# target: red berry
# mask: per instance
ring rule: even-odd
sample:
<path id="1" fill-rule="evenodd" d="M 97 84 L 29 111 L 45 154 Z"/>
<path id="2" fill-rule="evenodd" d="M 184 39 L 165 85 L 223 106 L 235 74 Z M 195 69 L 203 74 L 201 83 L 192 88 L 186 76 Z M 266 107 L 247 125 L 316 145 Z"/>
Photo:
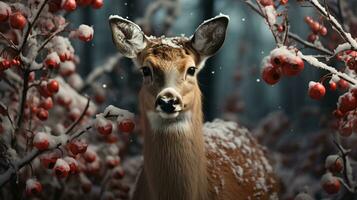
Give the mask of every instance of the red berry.
<path id="1" fill-rule="evenodd" d="M 77 7 L 76 2 L 75 0 L 65 0 L 65 1 L 62 7 L 63 7 L 64 10 L 69 11 L 74 11 L 76 8 Z"/>
<path id="2" fill-rule="evenodd" d="M 134 122 L 130 119 L 125 119 L 121 121 L 118 126 L 118 129 L 122 132 L 130 133 L 131 132 L 134 130 L 135 126 Z"/>
<path id="3" fill-rule="evenodd" d="M 97 157 L 97 156 L 96 152 L 90 149 L 86 149 L 88 150 L 83 154 L 83 158 L 84 158 L 86 162 L 91 163 L 95 161 Z"/>
<path id="4" fill-rule="evenodd" d="M 33 178 L 26 180 L 26 189 L 25 189 L 27 197 L 28 196 L 32 196 L 37 195 L 42 192 L 42 186 L 40 182 L 35 179 L 31 179 Z"/>
<path id="5" fill-rule="evenodd" d="M 347 90 L 349 87 L 349 83 L 343 79 L 340 79 L 337 83 L 338 88 L 341 90 Z"/>
<path id="6" fill-rule="evenodd" d="M 47 84 L 45 81 L 41 83 L 38 89 L 41 96 L 45 97 L 48 98 L 46 97 L 51 97 L 52 95 L 52 93 L 48 91 Z"/>
<path id="7" fill-rule="evenodd" d="M 107 125 L 97 127 L 97 131 L 101 134 L 104 135 L 108 135 L 112 133 L 112 127 L 113 127 L 111 123 L 110 122 L 106 124 Z"/>
<path id="8" fill-rule="evenodd" d="M 338 104 L 338 109 L 343 113 L 345 113 L 349 111 L 354 110 L 357 106 L 357 101 L 355 96 L 351 93 L 347 93 L 339 97 Z"/>
<path id="9" fill-rule="evenodd" d="M 262 78 L 266 83 L 271 85 L 275 84 L 280 81 L 281 76 L 281 72 L 279 68 L 274 67 L 270 65 L 269 65 L 265 67 L 264 68 L 262 74 Z"/>
<path id="10" fill-rule="evenodd" d="M 317 35 L 313 33 L 310 33 L 307 39 L 309 42 L 314 43 L 317 38 Z"/>
<path id="11" fill-rule="evenodd" d="M 266 6 L 274 6 L 274 4 L 273 0 L 259 0 L 260 4 L 265 7 Z"/>
<path id="12" fill-rule="evenodd" d="M 46 59 L 45 62 L 45 66 L 50 69 L 57 69 L 59 67 L 59 63 L 53 59 Z"/>
<path id="13" fill-rule="evenodd" d="M 103 4 L 103 0 L 93 0 L 92 3 L 92 7 L 96 9 L 98 9 L 102 7 L 104 3 Z"/>
<path id="14" fill-rule="evenodd" d="M 112 134 L 105 136 L 105 139 L 108 144 L 112 144 L 116 143 L 119 139 L 120 138 L 116 135 Z"/>
<path id="15" fill-rule="evenodd" d="M 20 12 L 17 12 L 13 13 L 10 17 L 10 23 L 11 27 L 15 29 L 19 29 L 22 30 L 26 25 L 27 21 L 25 17 Z"/>
<path id="16" fill-rule="evenodd" d="M 60 154 L 56 152 L 54 153 L 46 154 L 40 157 L 40 160 L 43 166 L 48 169 L 52 169 L 54 166 L 58 158 L 60 158 Z"/>
<path id="17" fill-rule="evenodd" d="M 58 96 L 57 99 L 57 103 L 62 106 L 65 107 L 69 107 L 71 105 L 72 101 L 72 99 L 70 97 L 66 96 Z"/>
<path id="18" fill-rule="evenodd" d="M 357 68 L 357 57 L 352 57 L 348 59 L 346 63 L 349 69 L 354 70 L 356 70 Z"/>
<path id="19" fill-rule="evenodd" d="M 39 109 L 36 115 L 41 121 L 45 121 L 49 118 L 48 117 L 49 114 L 47 110 L 43 108 L 39 108 Z"/>
<path id="20" fill-rule="evenodd" d="M 277 31 L 281 33 L 285 31 L 285 26 L 283 25 L 278 25 L 277 27 Z"/>
<path id="21" fill-rule="evenodd" d="M 74 158 L 70 157 L 68 157 L 68 156 L 63 159 L 67 162 L 70 167 L 70 171 L 72 174 L 76 174 L 79 170 L 78 163 Z"/>
<path id="22" fill-rule="evenodd" d="M 322 26 L 321 26 L 319 30 L 319 34 L 323 36 L 326 36 L 327 35 L 327 31 L 326 27 Z"/>
<path id="23" fill-rule="evenodd" d="M 272 56 L 270 61 L 273 66 L 273 67 L 278 68 L 283 66 L 283 63 L 284 65 L 286 61 L 286 57 L 283 55 L 277 55 L 275 56 L 276 55 Z"/>
<path id="24" fill-rule="evenodd" d="M 304 19 L 304 20 L 307 24 L 311 24 L 313 21 L 313 20 L 310 16 L 306 16 Z"/>
<path id="25" fill-rule="evenodd" d="M 314 22 L 310 24 L 310 27 L 312 31 L 316 34 L 319 32 L 320 28 L 321 25 L 317 22 L 314 21 Z"/>
<path id="26" fill-rule="evenodd" d="M 118 166 L 117 167 L 113 169 L 112 173 L 112 177 L 116 179 L 122 179 L 124 177 L 125 173 L 122 167 Z"/>
<path id="27" fill-rule="evenodd" d="M 119 165 L 120 163 L 120 157 L 118 156 L 107 156 L 106 160 L 106 164 L 109 168 L 113 168 Z"/>
<path id="28" fill-rule="evenodd" d="M 70 167 L 66 161 L 60 158 L 58 159 L 57 159 L 56 163 L 53 170 L 54 170 L 55 175 L 59 178 L 63 178 L 67 177 L 70 171 Z"/>
<path id="29" fill-rule="evenodd" d="M 337 109 L 333 111 L 333 115 L 337 118 L 341 118 L 345 115 L 338 109 Z"/>
<path id="30" fill-rule="evenodd" d="M 40 107 L 45 109 L 47 110 L 51 110 L 49 109 L 53 108 L 53 102 L 51 97 L 46 97 L 48 98 L 42 99 L 42 101 L 40 103 Z"/>
<path id="31" fill-rule="evenodd" d="M 57 80 L 50 80 L 47 84 L 47 88 L 50 93 L 57 93 L 59 90 L 59 84 Z"/>
<path id="32" fill-rule="evenodd" d="M 85 142 L 81 140 L 75 140 L 71 141 L 68 145 L 68 147 L 72 154 L 75 155 L 85 153 L 87 150 L 88 144 Z"/>
<path id="33" fill-rule="evenodd" d="M 6 69 L 10 68 L 11 64 L 11 62 L 9 60 L 5 59 L 1 61 L 0 64 L 0 70 L 6 70 Z"/>
<path id="34" fill-rule="evenodd" d="M 280 0 L 280 4 L 284 5 L 288 3 L 288 0 Z"/>
<path id="35" fill-rule="evenodd" d="M 9 16 L 11 13 L 11 9 L 9 5 L 4 2 L 1 1 L 0 4 L 0 22 L 4 22 L 8 20 Z"/>
<path id="36" fill-rule="evenodd" d="M 316 100 L 320 100 L 325 95 L 326 91 L 325 87 L 320 83 L 316 82 L 310 81 L 309 86 L 308 93 L 311 98 Z"/>
<path id="37" fill-rule="evenodd" d="M 338 173 L 342 172 L 343 168 L 343 161 L 341 157 L 337 155 L 330 155 L 326 158 L 325 162 L 325 166 L 330 172 L 334 173 Z"/>
<path id="38" fill-rule="evenodd" d="M 341 185 L 338 179 L 339 178 L 334 177 L 331 173 L 327 173 L 322 177 L 321 182 L 321 184 L 324 190 L 329 194 L 336 194 L 340 189 Z"/>
<path id="39" fill-rule="evenodd" d="M 299 57 L 296 57 L 294 61 L 291 61 L 288 63 L 283 64 L 282 69 L 283 75 L 289 76 L 293 76 L 299 74 L 304 68 L 304 64 L 303 60 Z"/>
<path id="40" fill-rule="evenodd" d="M 330 81 L 329 84 L 329 86 L 330 90 L 335 91 L 337 88 L 337 84 L 334 82 Z"/>
<path id="41" fill-rule="evenodd" d="M 33 140 L 33 144 L 37 149 L 41 151 L 46 150 L 49 148 L 50 144 L 50 138 L 48 134 L 43 132 L 37 132 Z"/>

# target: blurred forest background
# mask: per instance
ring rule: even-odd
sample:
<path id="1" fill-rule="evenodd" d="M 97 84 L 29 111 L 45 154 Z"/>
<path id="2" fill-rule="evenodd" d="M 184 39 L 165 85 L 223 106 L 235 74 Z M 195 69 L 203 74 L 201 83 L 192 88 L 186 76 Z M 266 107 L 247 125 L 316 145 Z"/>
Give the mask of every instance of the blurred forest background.
<path id="1" fill-rule="evenodd" d="M 284 80 L 277 85 L 271 86 L 263 83 L 260 79 L 260 66 L 262 58 L 267 55 L 275 46 L 273 37 L 263 19 L 246 6 L 243 1 L 235 0 L 179 0 L 174 2 L 177 6 L 174 12 L 177 17 L 172 24 L 167 35 L 172 36 L 183 34 L 189 36 L 202 21 L 221 13 L 229 15 L 231 19 L 226 41 L 219 53 L 208 61 L 204 70 L 200 73 L 201 85 L 205 97 L 204 108 L 206 121 L 218 117 L 238 117 L 240 121 L 250 128 L 271 112 L 282 111 L 290 118 L 296 118 L 308 111 L 316 111 L 317 107 L 327 112 L 332 111 L 335 105 L 337 95 L 329 95 L 321 104 L 309 99 L 306 94 L 308 82 L 319 77 L 319 71 L 307 67 L 303 74 L 288 80 Z M 79 70 L 83 75 L 88 74 L 93 68 L 101 66 L 107 58 L 117 52 L 113 44 L 107 20 L 110 14 L 116 14 L 135 21 L 145 16 L 145 12 L 153 1 L 147 0 L 107 0 L 103 9 L 92 13 L 90 9 L 83 9 L 69 15 L 74 24 L 84 23 L 94 25 L 95 35 L 93 42 L 89 43 L 77 43 L 76 48 L 82 60 Z M 132 90 L 135 95 L 141 80 L 134 68 L 117 67 L 116 73 L 111 74 L 112 87 L 118 88 L 110 99 L 114 105 L 125 106 L 129 109 L 136 109 L 136 98 L 134 94 L 131 98 L 119 98 L 124 95 L 128 95 L 128 90 Z M 296 9 L 289 9 L 289 16 L 295 16 L 289 19 L 293 31 L 305 38 L 309 33 L 309 29 L 303 20 L 304 16 L 313 14 L 313 8 L 296 6 Z M 149 19 L 158 30 L 154 30 L 154 35 L 159 36 L 166 16 L 166 10 L 162 9 L 157 12 Z M 304 120 L 295 125 L 290 131 L 294 132 L 298 129 L 309 130 L 318 128 L 317 118 L 313 117 Z M 232 108 L 236 114 L 227 116 L 225 111 Z M 292 1 L 290 7 L 297 3 Z"/>

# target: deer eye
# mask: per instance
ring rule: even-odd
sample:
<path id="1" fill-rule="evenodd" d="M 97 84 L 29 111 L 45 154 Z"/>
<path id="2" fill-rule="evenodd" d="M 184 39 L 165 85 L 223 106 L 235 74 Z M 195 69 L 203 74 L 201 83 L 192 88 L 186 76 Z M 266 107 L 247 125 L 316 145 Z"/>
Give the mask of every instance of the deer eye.
<path id="1" fill-rule="evenodd" d="M 196 68 L 194 67 L 189 67 L 187 70 L 187 74 L 191 76 L 194 76 L 196 71 Z"/>
<path id="2" fill-rule="evenodd" d="M 147 76 L 151 76 L 151 71 L 149 67 L 144 67 L 146 66 L 142 67 L 142 72 L 144 77 L 145 76 L 146 77 Z"/>

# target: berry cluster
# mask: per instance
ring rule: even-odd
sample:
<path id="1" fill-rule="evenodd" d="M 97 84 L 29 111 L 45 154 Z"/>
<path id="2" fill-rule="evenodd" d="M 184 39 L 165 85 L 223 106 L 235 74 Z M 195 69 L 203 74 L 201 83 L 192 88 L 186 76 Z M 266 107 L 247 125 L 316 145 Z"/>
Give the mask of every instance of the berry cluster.
<path id="1" fill-rule="evenodd" d="M 68 26 L 69 22 L 63 15 L 67 12 L 75 11 L 79 6 L 91 6 L 95 8 L 103 7 L 103 0 L 30 0 L 28 1 L 0 1 L 0 31 L 3 37 L 0 43 L 0 84 L 1 88 L 0 117 L 0 140 L 5 141 L 8 148 L 5 152 L 13 152 L 0 160 L 17 160 L 21 162 L 29 158 L 14 174 L 10 166 L 18 163 L 11 163 L 7 166 L 0 164 L 1 175 L 9 173 L 9 177 L 18 175 L 19 184 L 25 186 L 25 194 L 35 198 L 48 195 L 53 189 L 59 186 L 54 184 L 64 181 L 62 199 L 74 199 L 73 194 L 81 196 L 80 189 L 89 196 L 93 186 L 102 188 L 104 192 L 116 198 L 118 193 L 127 194 L 128 188 L 124 186 L 106 189 L 107 180 L 103 181 L 106 176 L 119 180 L 125 175 L 120 163 L 119 149 L 126 145 L 125 141 L 120 141 L 128 138 L 135 127 L 132 114 L 127 111 L 110 106 L 105 112 L 98 115 L 95 120 L 92 119 L 98 109 L 98 105 L 91 101 L 80 91 L 84 87 L 85 82 L 76 71 L 76 67 L 80 61 L 71 43 L 71 39 L 77 39 L 84 42 L 90 42 L 94 36 L 93 27 L 83 24 L 73 30 L 69 30 Z M 91 90 L 91 85 L 86 92 L 101 104 L 106 100 L 103 86 Z M 1 179 L 0 183 L 3 190 L 10 190 L 11 186 Z M 82 136 L 86 131 L 98 132 L 101 134 L 93 134 L 89 137 Z M 12 194 L 7 193 L 5 199 L 16 199 Z M 39 155 L 32 158 L 31 155 Z"/>
<path id="2" fill-rule="evenodd" d="M 306 16 L 304 20 L 307 24 L 311 30 L 312 31 L 308 36 L 307 40 L 312 43 L 316 41 L 318 39 L 318 35 L 322 36 L 326 36 L 327 34 L 327 28 L 325 26 L 318 22 L 314 20 L 309 16 Z"/>
<path id="3" fill-rule="evenodd" d="M 264 63 L 262 73 L 262 77 L 265 82 L 271 85 L 276 84 L 280 79 L 283 75 L 286 76 L 295 76 L 299 74 L 304 68 L 304 63 L 302 59 L 296 55 L 296 49 L 292 48 L 290 49 L 284 46 L 272 50 L 270 54 L 270 55 L 265 58 L 264 59 Z"/>

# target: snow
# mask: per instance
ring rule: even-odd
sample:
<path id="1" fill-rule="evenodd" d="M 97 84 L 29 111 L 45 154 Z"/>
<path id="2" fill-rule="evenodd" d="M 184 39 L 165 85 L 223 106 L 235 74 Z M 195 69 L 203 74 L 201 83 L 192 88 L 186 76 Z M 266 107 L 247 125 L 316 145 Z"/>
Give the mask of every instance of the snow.
<path id="1" fill-rule="evenodd" d="M 57 53 L 55 52 L 51 52 L 53 53 L 49 53 L 46 58 L 46 60 L 50 60 L 49 59 L 53 61 L 57 64 L 61 64 L 59 63 L 61 62 L 59 57 Z"/>
<path id="2" fill-rule="evenodd" d="M 70 171 L 70 167 L 66 161 L 64 159 L 60 158 L 56 161 L 54 168 L 62 168 L 67 171 Z"/>
<path id="3" fill-rule="evenodd" d="M 209 164 L 212 168 L 224 165 L 228 165 L 237 182 L 240 184 L 253 181 L 255 188 L 256 196 L 261 192 L 269 190 L 269 184 L 267 181 L 267 174 L 273 172 L 273 168 L 269 163 L 263 152 L 251 137 L 250 137 L 247 129 L 239 127 L 237 123 L 224 121 L 216 118 L 214 121 L 205 123 L 203 130 L 206 148 L 206 151 L 213 155 L 218 159 L 210 160 Z M 215 185 L 217 194 L 219 193 L 219 189 L 224 187 L 223 178 L 220 174 L 213 174 L 221 179 L 221 185 Z M 232 152 L 238 152 L 236 154 Z"/>
<path id="4" fill-rule="evenodd" d="M 275 9 L 273 5 L 269 5 L 271 6 L 266 6 L 262 8 L 267 18 L 268 23 L 271 25 L 277 24 L 276 23 L 277 14 Z"/>
<path id="5" fill-rule="evenodd" d="M 78 29 L 78 33 L 80 36 L 89 37 L 93 37 L 94 32 L 93 27 L 83 24 L 81 25 L 80 25 Z"/>
<path id="6" fill-rule="evenodd" d="M 28 180 L 27 178 L 26 185 L 26 190 L 31 190 L 39 185 L 39 182 L 36 180 L 38 179 L 30 178 Z"/>
<path id="7" fill-rule="evenodd" d="M 321 179 L 321 185 L 329 184 L 330 183 L 335 181 L 336 180 L 336 176 L 335 178 L 332 173 L 328 172 L 324 174 Z"/>
<path id="8" fill-rule="evenodd" d="M 309 194 L 305 193 L 299 193 L 295 198 L 294 200 L 314 200 Z"/>
<path id="9" fill-rule="evenodd" d="M 116 115 L 117 117 L 117 121 L 121 121 L 125 119 L 132 119 L 134 118 L 134 114 L 126 110 L 122 109 L 119 108 L 112 105 L 108 105 L 110 106 L 106 107 L 103 113 L 104 116 L 109 115 Z"/>
<path id="10" fill-rule="evenodd" d="M 75 89 L 78 90 L 82 88 L 84 83 L 83 80 L 80 75 L 76 73 L 72 73 L 68 78 L 67 80 L 70 85 Z"/>
<path id="11" fill-rule="evenodd" d="M 345 43 L 338 45 L 334 51 L 336 55 L 337 54 L 341 52 L 343 52 L 347 50 L 351 49 L 351 45 L 348 43 Z"/>
<path id="12" fill-rule="evenodd" d="M 324 69 L 332 73 L 333 74 L 337 75 L 354 84 L 355 85 L 357 85 L 357 80 L 356 80 L 352 78 L 346 74 L 338 71 L 334 68 L 324 63 L 319 61 L 318 59 L 313 56 L 309 55 L 305 55 L 303 54 L 299 51 L 297 55 L 306 61 L 310 64 L 314 66 L 319 68 Z"/>
<path id="13" fill-rule="evenodd" d="M 49 148 L 53 148 L 55 144 L 53 139 L 52 136 L 47 133 L 43 132 L 39 132 L 35 134 L 33 141 L 33 143 L 39 143 L 43 141 L 46 141 L 46 139 L 49 143 Z"/>
<path id="14" fill-rule="evenodd" d="M 11 12 L 11 7 L 7 4 L 4 2 L 0 1 L 0 15 L 5 16 L 7 15 L 8 17 Z"/>
<path id="15" fill-rule="evenodd" d="M 69 61 L 64 61 L 66 62 L 61 62 L 60 65 L 59 72 L 62 74 L 70 74 L 74 72 L 76 68 L 75 64 L 73 63 L 75 62 Z"/>
<path id="16" fill-rule="evenodd" d="M 327 168 L 327 170 L 330 166 L 335 164 L 337 160 L 341 157 L 338 155 L 330 155 L 326 158 L 325 163 L 325 168 Z"/>

